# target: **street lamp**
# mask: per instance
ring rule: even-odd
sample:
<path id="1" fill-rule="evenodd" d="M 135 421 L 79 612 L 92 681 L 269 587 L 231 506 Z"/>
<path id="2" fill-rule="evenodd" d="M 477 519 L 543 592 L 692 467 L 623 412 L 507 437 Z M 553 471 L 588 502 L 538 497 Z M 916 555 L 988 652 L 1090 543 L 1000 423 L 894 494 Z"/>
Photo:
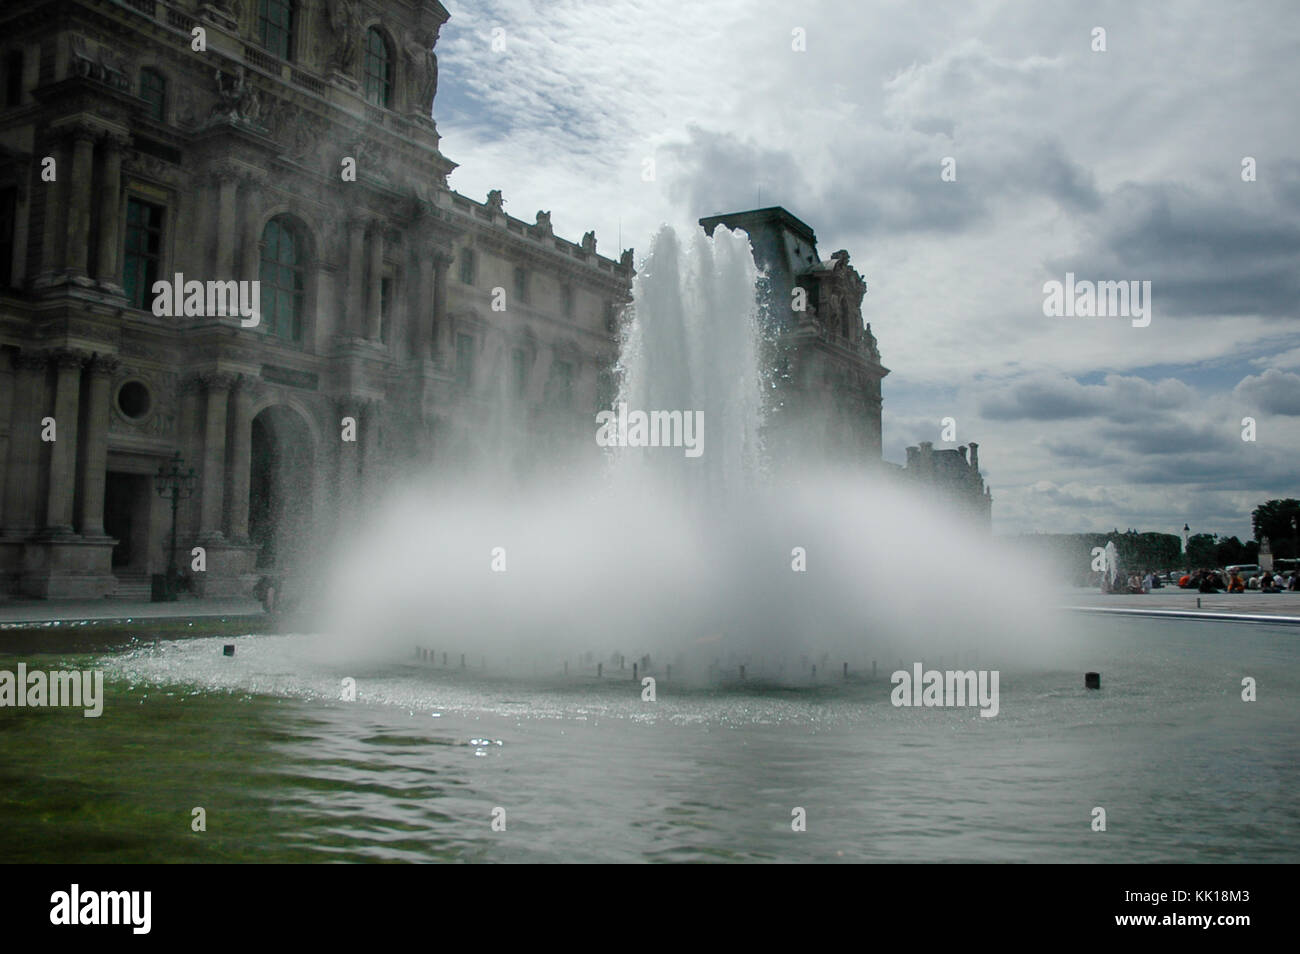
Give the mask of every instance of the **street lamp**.
<path id="1" fill-rule="evenodd" d="M 168 462 L 160 466 L 155 478 L 155 485 L 160 497 L 166 498 L 170 495 L 172 512 L 171 541 L 163 600 L 171 601 L 176 599 L 176 580 L 179 574 L 176 562 L 177 513 L 179 501 L 193 495 L 197 481 L 197 474 L 192 467 L 182 472 L 183 459 L 177 450 Z"/>

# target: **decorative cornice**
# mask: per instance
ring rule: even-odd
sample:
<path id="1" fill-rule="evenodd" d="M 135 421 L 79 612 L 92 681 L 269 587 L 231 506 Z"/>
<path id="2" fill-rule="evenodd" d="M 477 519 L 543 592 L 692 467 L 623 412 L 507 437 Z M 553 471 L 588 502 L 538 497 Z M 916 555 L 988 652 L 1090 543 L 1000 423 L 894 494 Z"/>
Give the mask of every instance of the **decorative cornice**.
<path id="1" fill-rule="evenodd" d="M 102 354 L 96 353 L 88 364 L 89 374 L 110 377 L 115 374 L 122 367 L 122 362 L 116 355 Z"/>
<path id="2" fill-rule="evenodd" d="M 16 370 L 43 370 L 48 366 L 50 359 L 48 352 L 32 350 L 21 350 L 14 355 L 13 364 Z"/>
<path id="3" fill-rule="evenodd" d="M 49 363 L 61 371 L 65 370 L 80 369 L 88 363 L 90 355 L 85 352 L 74 349 L 58 348 L 49 352 Z"/>
<path id="4" fill-rule="evenodd" d="M 238 380 L 239 375 L 228 372 L 201 372 L 196 377 L 203 388 L 208 392 L 226 390 L 231 389 Z"/>

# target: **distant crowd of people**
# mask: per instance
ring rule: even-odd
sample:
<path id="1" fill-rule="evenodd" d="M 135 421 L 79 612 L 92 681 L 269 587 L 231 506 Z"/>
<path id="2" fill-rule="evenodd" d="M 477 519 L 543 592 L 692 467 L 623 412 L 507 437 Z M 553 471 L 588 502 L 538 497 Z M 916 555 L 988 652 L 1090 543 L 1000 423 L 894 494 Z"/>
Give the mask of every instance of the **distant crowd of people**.
<path id="1" fill-rule="evenodd" d="M 1183 588 L 1194 588 L 1203 593 L 1226 591 L 1230 593 L 1240 593 L 1249 590 L 1272 593 L 1288 591 L 1300 591 L 1300 572 L 1295 571 L 1274 573 L 1268 570 L 1245 578 L 1237 571 L 1201 569 L 1181 577 L 1177 584 Z"/>
<path id="2" fill-rule="evenodd" d="M 1269 593 L 1300 592 L 1300 571 L 1281 572 L 1263 571 L 1255 575 L 1244 576 L 1237 570 L 1218 570 L 1201 568 L 1181 575 L 1177 580 L 1177 586 L 1184 589 L 1195 589 L 1203 593 L 1214 593 L 1218 592 L 1241 593 L 1249 590 Z M 1144 594 L 1167 586 L 1165 580 L 1173 581 L 1173 574 L 1164 574 L 1149 570 L 1144 575 L 1132 574 L 1126 578 L 1118 576 L 1113 580 L 1103 579 L 1103 592 L 1116 593 Z"/>

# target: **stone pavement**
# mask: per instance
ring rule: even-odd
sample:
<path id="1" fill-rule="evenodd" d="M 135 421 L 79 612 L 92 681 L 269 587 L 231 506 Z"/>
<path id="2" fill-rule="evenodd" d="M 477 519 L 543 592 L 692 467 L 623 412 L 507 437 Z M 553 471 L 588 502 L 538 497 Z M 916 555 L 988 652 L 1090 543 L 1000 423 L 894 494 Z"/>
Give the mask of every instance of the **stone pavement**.
<path id="1" fill-rule="evenodd" d="M 98 600 L 45 600 L 0 602 L 0 628 L 15 625 L 48 623 L 54 621 L 174 619 L 262 615 L 263 608 L 260 602 L 253 600 L 206 600 L 194 599 L 155 603 L 146 601 L 96 599 Z"/>
<path id="2" fill-rule="evenodd" d="M 1165 587 L 1146 594 L 1104 594 L 1092 589 L 1072 588 L 1057 594 L 1057 605 L 1070 608 L 1146 614 L 1193 614 L 1208 617 L 1277 617 L 1300 624 L 1300 591 L 1271 594 L 1252 591 L 1235 594 L 1202 594 L 1196 591 Z"/>

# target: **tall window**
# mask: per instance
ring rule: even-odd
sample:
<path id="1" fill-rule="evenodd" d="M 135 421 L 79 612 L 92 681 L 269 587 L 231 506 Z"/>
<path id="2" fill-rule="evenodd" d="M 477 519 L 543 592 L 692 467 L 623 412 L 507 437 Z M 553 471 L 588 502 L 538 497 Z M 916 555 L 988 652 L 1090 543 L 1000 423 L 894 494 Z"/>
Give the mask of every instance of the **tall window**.
<path id="1" fill-rule="evenodd" d="M 125 250 L 123 261 L 123 284 L 128 302 L 132 307 L 144 309 L 151 307 L 153 285 L 160 273 L 164 214 L 163 207 L 128 197 Z"/>
<path id="2" fill-rule="evenodd" d="M 305 284 L 304 253 L 302 237 L 290 223 L 280 217 L 269 221 L 263 232 L 260 266 L 262 326 L 268 333 L 286 340 L 296 341 L 301 339 L 304 288 Z"/>
<path id="3" fill-rule="evenodd" d="M 522 267 L 516 267 L 514 270 L 514 294 L 517 301 L 523 302 L 527 302 L 527 271 Z"/>
<path id="4" fill-rule="evenodd" d="M 259 0 L 257 25 L 262 46 L 275 55 L 286 60 L 292 59 L 295 12 L 293 0 Z"/>
<path id="5" fill-rule="evenodd" d="M 466 334 L 457 334 L 456 339 L 456 353 L 455 378 L 457 386 L 462 389 L 469 389 L 473 383 L 474 341 L 473 336 Z"/>
<path id="6" fill-rule="evenodd" d="M 555 361 L 552 366 L 551 391 L 551 400 L 555 406 L 562 408 L 569 408 L 572 402 L 573 365 L 566 361 Z"/>
<path id="7" fill-rule="evenodd" d="M 140 74 L 140 97 L 147 103 L 147 114 L 150 118 L 160 121 L 165 121 L 166 91 L 166 78 L 156 70 L 149 68 L 143 68 Z"/>
<path id="8" fill-rule="evenodd" d="M 17 187 L 5 187 L 0 189 L 0 288 L 8 288 L 12 279 L 12 263 L 16 240 L 16 219 Z"/>
<path id="9" fill-rule="evenodd" d="M 385 108 L 389 108 L 393 79 L 393 65 L 388 44 L 383 34 L 377 29 L 373 27 L 367 30 L 364 63 L 366 100 L 371 104 Z"/>
<path id="10" fill-rule="evenodd" d="M 392 312 L 392 301 L 393 279 L 389 277 L 382 277 L 380 286 L 381 342 L 389 343 Z"/>
<path id="11" fill-rule="evenodd" d="M 15 50 L 6 54 L 4 64 L 5 99 L 4 104 L 9 107 L 21 105 L 23 89 L 23 52 Z"/>
<path id="12" fill-rule="evenodd" d="M 473 249 L 466 247 L 461 250 L 460 259 L 460 280 L 465 284 L 470 285 L 474 285 L 476 280 L 476 267 L 475 254 Z"/>
<path id="13" fill-rule="evenodd" d="M 520 348 L 512 351 L 513 392 L 514 398 L 521 398 L 525 395 L 527 382 L 527 355 L 524 349 Z"/>
<path id="14" fill-rule="evenodd" d="M 573 318 L 573 289 L 571 285 L 563 284 L 561 287 L 561 295 L 562 313 L 565 318 Z"/>

